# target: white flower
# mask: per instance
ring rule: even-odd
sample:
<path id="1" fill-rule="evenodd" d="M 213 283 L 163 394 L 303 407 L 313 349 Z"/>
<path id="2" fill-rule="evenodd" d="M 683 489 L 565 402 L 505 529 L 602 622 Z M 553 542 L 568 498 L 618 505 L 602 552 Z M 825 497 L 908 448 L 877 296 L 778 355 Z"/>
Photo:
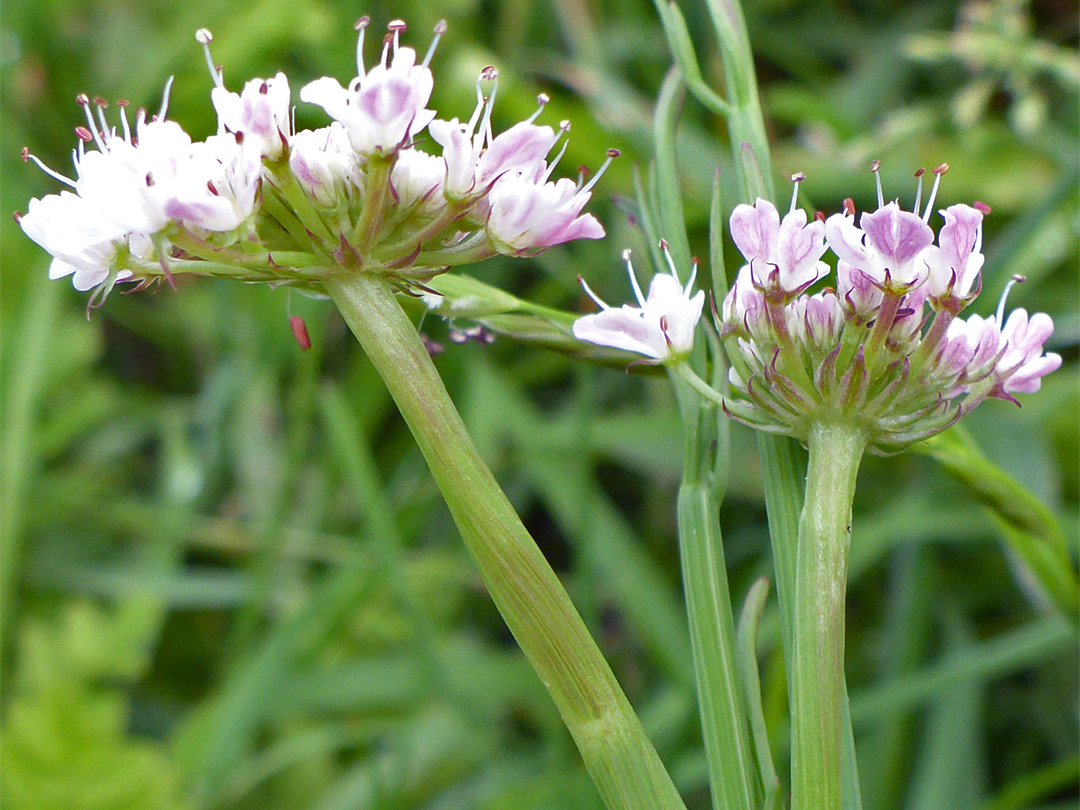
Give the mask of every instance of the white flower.
<path id="1" fill-rule="evenodd" d="M 661 362 L 685 357 L 692 349 L 695 329 L 701 316 L 705 296 L 703 291 L 692 294 L 696 273 L 696 265 L 685 288 L 680 282 L 666 245 L 664 249 L 671 273 L 657 273 L 651 281 L 647 298 L 643 296 L 632 267 L 629 250 L 623 252 L 628 272 L 639 307 L 625 305 L 617 309 L 610 307 L 590 290 L 582 279 L 582 285 L 586 292 L 601 308 L 602 312 L 578 318 L 573 325 L 575 338 L 600 345 L 630 351 Z"/>
<path id="2" fill-rule="evenodd" d="M 391 186 L 396 198 L 398 207 L 403 211 L 419 204 L 421 213 L 432 214 L 446 204 L 440 189 L 446 177 L 446 164 L 443 159 L 415 149 L 404 149 L 398 153 L 391 175 Z"/>
<path id="3" fill-rule="evenodd" d="M 298 132 L 293 136 L 290 147 L 290 168 L 305 191 L 324 207 L 331 207 L 339 197 L 348 193 L 351 188 L 362 189 L 363 177 L 344 126 L 335 121 L 329 127 Z"/>
<path id="4" fill-rule="evenodd" d="M 301 100 L 322 106 L 330 116 L 344 126 L 354 149 L 361 155 L 391 155 L 427 126 L 435 115 L 435 111 L 426 109 L 433 87 L 433 78 L 427 64 L 431 54 L 419 65 L 416 61 L 416 52 L 411 48 L 398 46 L 398 37 L 405 24 L 397 20 L 391 23 L 393 54 L 392 61 L 387 65 L 391 43 L 384 44 L 380 63 L 366 73 L 361 56 L 366 19 L 361 21 L 358 51 L 358 75 L 345 89 L 335 78 L 323 77 L 305 86 L 300 93 Z"/>
<path id="5" fill-rule="evenodd" d="M 75 194 L 65 191 L 57 195 L 48 195 L 41 199 L 30 199 L 27 213 L 19 218 L 19 224 L 27 235 L 54 257 L 49 270 L 50 280 L 72 275 L 73 286 L 80 291 L 90 290 L 109 278 L 118 247 L 127 238 L 123 230 L 104 217 L 91 205 Z M 149 255 L 150 249 L 149 240 L 143 237 L 132 239 L 132 251 L 141 256 Z M 128 270 L 117 273 L 117 280 L 129 279 L 132 275 Z"/>
<path id="6" fill-rule="evenodd" d="M 275 159 L 280 156 L 291 135 L 291 96 L 287 77 L 281 71 L 273 78 L 265 80 L 256 78 L 248 81 L 240 94 L 229 92 L 221 83 L 211 91 L 212 102 L 219 116 L 219 134 L 230 133 L 242 133 L 246 148 L 253 148 L 260 156 Z"/>

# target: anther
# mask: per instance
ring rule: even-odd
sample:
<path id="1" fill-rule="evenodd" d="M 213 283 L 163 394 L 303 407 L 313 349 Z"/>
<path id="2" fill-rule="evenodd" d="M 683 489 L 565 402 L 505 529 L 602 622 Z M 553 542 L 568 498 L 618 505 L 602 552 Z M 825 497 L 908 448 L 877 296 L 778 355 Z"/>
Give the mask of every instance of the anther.
<path id="1" fill-rule="evenodd" d="M 824 223 L 826 219 L 824 212 L 820 211 L 815 211 L 814 216 L 814 220 L 820 222 Z"/>
<path id="2" fill-rule="evenodd" d="M 843 204 L 843 211 L 844 215 L 853 217 L 855 215 L 856 211 L 855 205 L 853 199 L 849 197 L 844 199 Z"/>
<path id="3" fill-rule="evenodd" d="M 434 34 L 442 36 L 441 35 L 445 34 L 448 29 L 448 25 L 447 20 L 443 19 L 436 23 L 434 30 Z"/>
<path id="4" fill-rule="evenodd" d="M 793 189 L 789 212 L 789 213 L 794 212 L 796 207 L 799 188 L 800 183 L 806 179 L 806 174 L 802 172 L 798 172 L 790 176 L 793 184 Z"/>
<path id="5" fill-rule="evenodd" d="M 23 215 L 21 212 L 16 210 L 13 214 L 13 218 L 16 224 L 20 224 L 23 217 Z"/>
<path id="6" fill-rule="evenodd" d="M 985 216 L 990 214 L 992 210 L 990 206 L 984 203 L 979 201 L 975 201 L 972 206 L 974 208 Z"/>
<path id="7" fill-rule="evenodd" d="M 949 170 L 949 163 L 941 163 L 931 171 L 935 176 L 934 182 L 922 219 L 924 223 L 929 220 L 937 194 L 942 176 Z"/>
<path id="8" fill-rule="evenodd" d="M 387 28 L 390 33 L 400 33 L 406 31 L 407 25 L 405 21 L 400 19 L 396 19 L 389 22 Z"/>
<path id="9" fill-rule="evenodd" d="M 93 135 L 89 129 L 83 126 L 75 126 L 75 132 L 77 136 L 81 141 L 86 142 L 93 140 Z"/>
<path id="10" fill-rule="evenodd" d="M 202 45 L 209 45 L 213 40 L 213 36 L 210 30 L 206 28 L 199 28 L 195 34 L 195 38 L 198 43 Z"/>
<path id="11" fill-rule="evenodd" d="M 609 148 L 607 151 L 607 156 L 612 159 L 617 158 L 621 156 L 621 151 L 616 148 Z"/>
<path id="12" fill-rule="evenodd" d="M 130 102 L 126 99 L 118 99 L 116 102 L 116 106 L 123 108 L 129 106 Z"/>
<path id="13" fill-rule="evenodd" d="M 90 102 L 89 97 L 85 93 L 81 93 L 76 96 L 76 103 L 82 106 L 87 106 Z"/>
<path id="14" fill-rule="evenodd" d="M 367 15 L 362 15 L 354 24 L 354 30 L 361 31 L 367 27 L 370 23 L 370 17 Z"/>
<path id="15" fill-rule="evenodd" d="M 259 93 L 262 95 L 267 95 L 268 91 L 268 82 L 264 81 L 260 84 Z"/>
<path id="16" fill-rule="evenodd" d="M 481 71 L 480 78 L 485 81 L 493 81 L 497 79 L 499 74 L 498 69 L 492 65 L 486 65 Z"/>
<path id="17" fill-rule="evenodd" d="M 219 192 L 215 186 L 212 180 L 207 180 L 207 187 L 211 194 L 215 196 L 219 196 Z"/>
<path id="18" fill-rule="evenodd" d="M 29 147 L 24 146 L 21 151 L 21 159 L 24 163 L 28 162 L 29 158 Z"/>
<path id="19" fill-rule="evenodd" d="M 107 100 L 103 96 L 98 95 L 93 98 L 93 102 L 97 107 L 102 108 L 108 108 L 109 105 Z"/>

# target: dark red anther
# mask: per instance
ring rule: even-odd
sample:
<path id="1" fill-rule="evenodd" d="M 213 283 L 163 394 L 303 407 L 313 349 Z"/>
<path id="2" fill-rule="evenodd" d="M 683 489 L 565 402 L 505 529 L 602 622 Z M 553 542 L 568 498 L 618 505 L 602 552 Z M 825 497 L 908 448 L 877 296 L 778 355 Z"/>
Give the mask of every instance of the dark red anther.
<path id="1" fill-rule="evenodd" d="M 268 92 L 268 83 L 265 81 L 263 81 L 259 89 L 259 94 L 266 95 Z"/>
<path id="2" fill-rule="evenodd" d="M 854 216 L 856 210 L 855 205 L 853 199 L 849 197 L 843 201 L 843 211 L 845 215 Z"/>
<path id="3" fill-rule="evenodd" d="M 975 201 L 972 207 L 974 208 L 984 215 L 989 215 L 992 211 L 990 206 L 980 201 Z"/>
<path id="4" fill-rule="evenodd" d="M 814 220 L 820 222 L 825 222 L 826 218 L 824 212 L 820 211 L 815 211 L 814 216 Z"/>
<path id="5" fill-rule="evenodd" d="M 304 319 L 299 316 L 290 316 L 289 320 L 291 329 L 294 337 L 301 349 L 305 351 L 310 350 L 312 343 Z"/>
<path id="6" fill-rule="evenodd" d="M 93 98 L 93 103 L 97 106 L 103 108 L 108 108 L 109 105 L 107 100 L 103 96 L 98 95 Z"/>
<path id="7" fill-rule="evenodd" d="M 924 168 L 920 168 L 913 174 L 916 179 L 921 177 L 925 173 L 926 169 Z"/>
<path id="8" fill-rule="evenodd" d="M 617 158 L 621 156 L 621 151 L 615 148 L 607 149 L 607 156 L 610 158 Z"/>
<path id="9" fill-rule="evenodd" d="M 941 176 L 948 172 L 950 167 L 948 163 L 943 162 L 932 170 L 934 175 Z"/>
<path id="10" fill-rule="evenodd" d="M 29 147 L 24 146 L 21 151 L 21 159 L 24 163 L 28 162 L 29 158 Z"/>
<path id="11" fill-rule="evenodd" d="M 354 30 L 358 31 L 363 29 L 367 27 L 370 23 L 370 16 L 364 15 L 359 18 L 354 25 Z"/>
<path id="12" fill-rule="evenodd" d="M 592 173 L 586 165 L 580 165 L 577 170 L 580 176 L 584 179 L 588 178 Z"/>
<path id="13" fill-rule="evenodd" d="M 116 103 L 117 107 L 125 107 L 129 106 L 130 102 L 126 99 L 118 99 Z"/>
<path id="14" fill-rule="evenodd" d="M 212 180 L 207 180 L 207 187 L 211 194 L 215 196 L 219 196 L 219 193 L 214 184 Z"/>
<path id="15" fill-rule="evenodd" d="M 153 180 L 152 172 L 147 172 L 145 179 L 145 183 L 147 187 L 152 187 L 155 183 L 154 178 Z"/>
<path id="16" fill-rule="evenodd" d="M 93 140 L 93 136 L 89 129 L 84 126 L 78 126 L 74 128 L 76 134 L 79 139 L 85 142 L 89 142 Z"/>
<path id="17" fill-rule="evenodd" d="M 90 103 L 89 98 L 86 93 L 81 93 L 76 96 L 76 102 L 81 106 L 86 106 Z"/>
<path id="18" fill-rule="evenodd" d="M 21 223 L 21 220 L 23 216 L 21 212 L 16 210 L 13 215 L 13 219 L 17 224 Z"/>

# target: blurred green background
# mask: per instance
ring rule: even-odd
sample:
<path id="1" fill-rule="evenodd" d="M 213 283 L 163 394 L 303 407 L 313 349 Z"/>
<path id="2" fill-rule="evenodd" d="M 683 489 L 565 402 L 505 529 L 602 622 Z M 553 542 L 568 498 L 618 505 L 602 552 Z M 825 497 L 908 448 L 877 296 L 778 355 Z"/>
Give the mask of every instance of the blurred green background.
<path id="1" fill-rule="evenodd" d="M 599 808 L 599 800 L 550 701 L 513 643 L 479 581 L 418 453 L 379 381 L 330 305 L 293 294 L 211 280 L 179 279 L 179 290 L 113 297 L 86 322 L 85 296 L 45 277 L 49 259 L 4 215 L 2 229 L 2 697 L 0 802 L 10 810 L 344 808 Z M 1075 2 L 829 2 L 766 0 L 746 9 L 779 174 L 806 171 L 805 192 L 817 208 L 833 213 L 846 195 L 872 206 L 871 158 L 882 159 L 886 194 L 911 204 L 915 168 L 950 162 L 939 203 L 988 202 L 982 315 L 991 313 L 1010 273 L 1027 275 L 1009 305 L 1050 312 L 1058 326 L 1050 345 L 1066 362 L 1022 408 L 990 401 L 966 422 L 986 452 L 1053 506 L 1076 553 L 1078 514 L 1078 22 Z M 653 7 L 643 0 L 457 0 L 350 6 L 307 0 L 220 4 L 7 0 L 0 27 L 2 209 L 9 214 L 58 185 L 17 157 L 24 144 L 57 170 L 69 171 L 79 91 L 156 108 L 166 76 L 177 76 L 169 114 L 198 138 L 214 131 L 209 77 L 193 31 L 209 26 L 228 87 L 284 69 L 295 90 L 320 75 L 353 76 L 354 17 L 408 20 L 407 42 L 423 50 L 439 17 L 451 24 L 435 59 L 435 105 L 443 117 L 469 115 L 479 68 L 500 67 L 497 129 L 530 114 L 540 90 L 553 96 L 543 121 L 574 121 L 565 170 L 597 165 L 610 145 L 625 155 L 599 185 L 593 209 L 609 228 L 608 240 L 555 249 L 532 261 L 497 259 L 473 269 L 477 277 L 553 307 L 585 308 L 574 278 L 580 272 L 611 302 L 629 297 L 618 253 L 643 241 L 628 215 L 632 165 L 648 166 L 652 103 L 670 59 Z M 864 462 L 853 530 L 847 659 L 866 808 L 1075 808 L 1077 797 L 1077 644 L 1003 548 L 988 515 L 929 459 L 913 454 Z M 673 529 L 682 448 L 678 416 L 666 383 L 575 363 L 541 349 L 505 341 L 449 347 L 436 361 L 486 456 L 598 638 L 692 809 L 709 805 Z M 754 437 L 736 426 L 730 492 L 721 512 L 735 599 L 771 565 Z M 722 123 L 686 102 L 679 158 L 694 249 L 705 256 L 708 182 L 729 157 Z M 775 605 L 770 603 L 761 638 L 763 690 L 774 750 L 785 750 L 786 708 Z M 717 81 L 717 56 L 702 3 L 683 3 L 707 76 Z M 287 311 L 306 317 L 315 348 L 303 354 L 289 333 Z M 299 106 L 299 126 L 324 126 L 320 109 Z M 445 344 L 448 325 L 429 317 L 422 330 Z"/>

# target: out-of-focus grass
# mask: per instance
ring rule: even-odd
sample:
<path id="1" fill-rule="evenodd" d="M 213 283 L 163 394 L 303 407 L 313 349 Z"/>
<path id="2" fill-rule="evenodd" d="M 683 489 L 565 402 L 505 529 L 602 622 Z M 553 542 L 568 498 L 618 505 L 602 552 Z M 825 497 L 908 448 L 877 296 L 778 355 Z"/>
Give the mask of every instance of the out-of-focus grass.
<path id="1" fill-rule="evenodd" d="M 1 228 L 3 693 L 0 799 L 11 808 L 596 808 L 599 802 L 543 689 L 509 639 L 390 400 L 338 318 L 325 303 L 225 282 L 182 280 L 179 291 L 114 297 L 86 323 L 83 296 L 45 278 L 47 259 L 6 217 Z M 808 198 L 831 212 L 850 194 L 862 208 L 873 202 L 869 159 L 882 159 L 887 194 L 911 203 L 914 168 L 950 162 L 940 202 L 988 202 L 984 315 L 1011 273 L 1028 275 L 1009 303 L 1052 313 L 1064 366 L 1022 407 L 987 403 L 967 423 L 986 453 L 1051 504 L 1076 552 L 1078 496 L 1077 96 L 1075 6 L 1063 3 L 821 3 L 774 0 L 747 9 L 779 173 L 805 171 Z M 352 9 L 306 0 L 200 10 L 194 3 L 7 2 L 0 35 L 2 208 L 10 212 L 57 186 L 16 157 L 22 145 L 66 171 L 81 91 L 155 107 L 166 75 L 177 75 L 170 113 L 197 137 L 213 131 L 208 77 L 192 32 L 208 25 L 229 86 L 284 68 L 296 88 L 319 75 L 352 76 L 354 15 L 407 18 L 416 44 L 446 15 L 451 28 L 436 57 L 436 105 L 446 116 L 470 113 L 476 71 L 489 62 L 501 67 L 497 124 L 503 127 L 529 114 L 541 89 L 554 97 L 544 118 L 574 120 L 566 173 L 617 145 L 625 156 L 599 186 L 595 208 L 610 229 L 607 241 L 554 250 L 530 262 L 497 259 L 475 269 L 477 277 L 542 304 L 573 309 L 582 303 L 573 280 L 580 271 L 612 300 L 626 294 L 618 252 L 646 245 L 611 199 L 631 194 L 631 165 L 648 162 L 652 104 L 669 59 L 651 6 L 634 2 L 404 3 Z M 1047 608 L 1000 544 L 993 524 L 931 460 L 911 454 L 865 463 L 856 506 L 847 650 L 866 807 L 1065 807 L 1077 797 L 1077 639 Z M 665 383 L 574 364 L 560 356 L 502 341 L 451 348 L 437 362 L 484 452 L 593 629 L 693 808 L 708 802 L 674 543 L 674 498 L 682 455 L 677 413 Z M 730 488 L 722 515 L 736 600 L 770 566 L 758 465 L 750 435 L 735 428 Z M 712 168 L 728 160 L 721 124 L 687 101 L 678 154 L 693 250 L 704 255 Z M 783 751 L 786 722 L 775 605 L 767 606 L 760 635 L 764 708 L 774 751 Z M 708 77 L 717 64 L 703 7 L 682 4 Z M 307 318 L 316 348 L 301 354 L 287 329 L 286 306 Z M 320 111 L 300 106 L 300 126 L 322 125 Z M 443 339 L 447 325 L 428 318 L 423 330 Z"/>

